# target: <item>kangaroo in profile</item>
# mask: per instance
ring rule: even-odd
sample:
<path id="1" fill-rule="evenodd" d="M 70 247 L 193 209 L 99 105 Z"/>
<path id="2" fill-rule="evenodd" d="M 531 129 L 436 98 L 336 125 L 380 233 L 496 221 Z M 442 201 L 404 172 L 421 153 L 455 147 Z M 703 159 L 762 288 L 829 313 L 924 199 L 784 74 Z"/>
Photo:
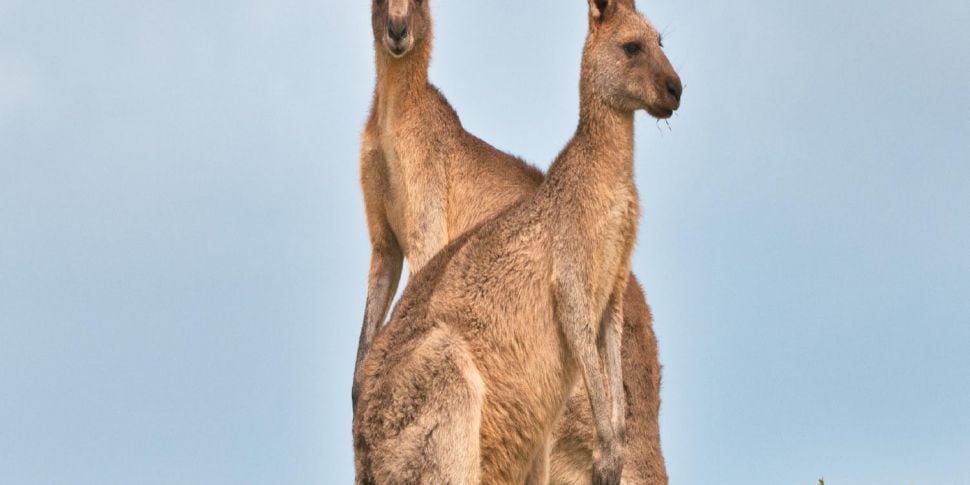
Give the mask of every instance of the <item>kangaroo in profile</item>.
<path id="1" fill-rule="evenodd" d="M 623 469 L 623 445 L 626 417 L 620 351 L 630 254 L 635 238 L 639 206 L 633 180 L 633 111 L 643 109 L 657 118 L 668 118 L 679 105 L 681 82 L 658 46 L 658 34 L 628 0 L 589 0 L 589 32 L 583 52 L 580 119 L 576 134 L 551 167 L 545 182 L 532 194 L 493 219 L 457 238 L 416 273 L 386 329 L 379 334 L 358 369 L 360 392 L 355 411 L 354 430 L 358 483 L 520 483 L 543 467 L 545 444 L 579 375 L 583 377 L 596 439 L 596 458 L 592 465 L 592 483 L 618 483 Z M 390 60 L 405 53 L 399 46 L 419 43 L 391 21 L 388 29 Z M 375 35 L 386 35 L 378 29 L 379 17 L 395 18 L 388 11 L 375 8 Z M 419 23 L 429 24 L 429 16 L 421 15 Z M 385 96 L 379 87 L 375 105 Z M 422 8 L 413 0 L 407 8 Z M 405 89 L 410 96 L 421 88 Z"/>

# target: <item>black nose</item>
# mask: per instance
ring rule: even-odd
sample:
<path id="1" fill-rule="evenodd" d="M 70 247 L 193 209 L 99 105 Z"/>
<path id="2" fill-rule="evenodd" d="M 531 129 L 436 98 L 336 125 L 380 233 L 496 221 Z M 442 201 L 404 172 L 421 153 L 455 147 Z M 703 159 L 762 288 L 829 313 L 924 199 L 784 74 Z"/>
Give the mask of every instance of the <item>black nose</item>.
<path id="1" fill-rule="evenodd" d="M 683 89 L 681 83 L 679 79 L 669 79 L 666 83 L 667 91 L 678 103 L 681 99 Z"/>
<path id="2" fill-rule="evenodd" d="M 406 22 L 402 22 L 398 23 L 393 22 L 389 24 L 388 32 L 389 36 L 393 41 L 397 43 L 401 42 L 404 38 L 408 31 Z"/>

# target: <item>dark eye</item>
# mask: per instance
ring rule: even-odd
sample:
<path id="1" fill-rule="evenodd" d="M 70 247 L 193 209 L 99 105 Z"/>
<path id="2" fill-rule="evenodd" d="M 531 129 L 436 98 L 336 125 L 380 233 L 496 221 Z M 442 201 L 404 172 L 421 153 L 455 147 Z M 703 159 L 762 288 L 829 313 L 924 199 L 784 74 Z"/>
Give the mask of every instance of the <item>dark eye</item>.
<path id="1" fill-rule="evenodd" d="M 638 42 L 630 42 L 623 44 L 622 48 L 623 48 L 624 52 L 629 56 L 633 56 L 639 54 L 642 50 L 642 45 Z"/>
<path id="2" fill-rule="evenodd" d="M 661 48 L 664 47 L 663 42 L 663 36 L 661 35 L 659 36 L 658 37 L 658 43 Z"/>

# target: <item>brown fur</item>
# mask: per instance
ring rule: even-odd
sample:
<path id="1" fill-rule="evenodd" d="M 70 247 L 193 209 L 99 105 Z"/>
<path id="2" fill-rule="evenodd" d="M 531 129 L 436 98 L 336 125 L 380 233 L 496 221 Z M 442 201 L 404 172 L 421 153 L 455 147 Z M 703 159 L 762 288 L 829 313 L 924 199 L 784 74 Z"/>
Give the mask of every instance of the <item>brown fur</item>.
<path id="1" fill-rule="evenodd" d="M 652 326 L 652 316 L 636 280 L 631 277 L 624 302 L 624 331 L 621 351 L 623 359 L 623 380 L 627 398 L 627 433 L 623 479 L 624 484 L 660 485 L 669 483 L 660 446 L 659 420 L 661 368 L 657 356 L 657 342 Z M 577 485 L 590 483 L 590 474 L 593 464 L 593 453 L 596 440 L 588 398 L 584 386 L 576 386 L 568 402 L 567 407 L 554 432 L 555 444 L 550 457 L 550 483 L 556 485 Z"/>
<path id="2" fill-rule="evenodd" d="M 584 118 L 574 140 L 553 167 L 550 180 L 561 174 L 559 183 L 547 183 L 542 193 L 453 245 L 413 280 L 389 327 L 360 371 L 366 386 L 355 420 L 359 482 L 396 483 L 482 480 L 488 483 L 521 481 L 529 463 L 542 469 L 542 446 L 576 373 L 576 349 L 588 353 L 600 326 L 591 322 L 612 300 L 599 350 L 608 354 L 605 341 L 619 338 L 617 298 L 624 285 L 636 219 L 636 198 L 632 183 L 632 116 L 613 116 L 612 111 L 642 107 L 663 117 L 673 108 L 656 83 L 676 78 L 662 54 L 645 45 L 642 64 L 661 68 L 646 71 L 652 88 L 634 92 L 620 88 L 620 97 L 594 100 L 584 92 Z M 428 259 L 425 253 L 443 238 L 447 241 L 531 191 L 540 179 L 537 171 L 466 133 L 448 104 L 425 79 L 430 48 L 430 16 L 426 6 L 407 5 L 418 18 L 409 28 L 412 33 L 404 43 L 389 41 L 380 30 L 396 20 L 388 16 L 396 0 L 385 9 L 374 7 L 374 23 L 378 49 L 378 87 L 362 150 L 362 176 L 374 249 L 367 310 L 359 354 L 362 358 L 383 317 L 399 275 L 401 254 L 405 252 L 416 269 Z M 624 293 L 628 316 L 623 323 L 635 337 L 623 339 L 624 367 L 632 375 L 624 381 L 630 392 L 630 464 L 624 479 L 660 483 L 665 481 L 657 427 L 659 373 L 649 311 L 637 285 Z M 584 386 L 577 386 L 553 453 L 553 474 L 591 476 L 593 420 Z M 622 391 L 605 400 L 606 389 L 623 387 L 601 382 L 599 432 L 609 442 L 598 473 L 602 477 L 620 468 L 618 430 L 623 430 L 623 419 L 610 419 L 601 408 L 623 409 Z M 642 21 L 617 22 L 591 16 L 591 30 L 603 29 L 600 43 L 616 43 L 615 35 L 639 36 L 653 42 L 657 33 Z M 603 67 L 583 58 L 585 91 L 604 86 Z M 559 314 L 570 313 L 576 326 L 566 338 L 554 322 Z M 630 16 L 633 5 L 607 5 L 603 17 Z M 582 213 L 596 205 L 608 208 L 614 219 L 603 225 L 603 213 Z M 400 43 L 416 51 L 395 59 Z M 483 447 L 464 439 L 479 430 Z M 580 194 L 592 188 L 586 208 Z M 568 232 L 567 227 L 583 230 L 585 238 Z M 607 158 L 600 168 L 584 166 Z M 575 449 L 584 450 L 575 459 L 567 459 Z M 578 211 L 562 210 L 568 200 Z M 602 104 L 611 105 L 603 120 Z M 584 337 L 586 348 L 575 348 Z M 619 371 L 606 374 L 616 380 Z"/>
<path id="3" fill-rule="evenodd" d="M 450 241 L 487 218 L 495 215 L 535 189 L 542 180 L 541 172 L 521 160 L 498 150 L 464 130 L 457 115 L 439 91 L 426 80 L 432 42 L 429 5 L 418 6 L 411 0 L 374 0 L 372 19 L 375 36 L 377 82 L 370 114 L 362 137 L 361 150 L 361 178 L 372 249 L 365 314 L 358 349 L 354 383 L 355 395 L 360 364 L 385 318 L 399 281 L 403 258 L 407 256 L 412 276 Z M 402 21 L 391 17 L 390 10 L 400 10 L 407 5 L 407 54 L 399 58 L 391 52 L 399 46 L 388 38 L 389 26 Z"/>

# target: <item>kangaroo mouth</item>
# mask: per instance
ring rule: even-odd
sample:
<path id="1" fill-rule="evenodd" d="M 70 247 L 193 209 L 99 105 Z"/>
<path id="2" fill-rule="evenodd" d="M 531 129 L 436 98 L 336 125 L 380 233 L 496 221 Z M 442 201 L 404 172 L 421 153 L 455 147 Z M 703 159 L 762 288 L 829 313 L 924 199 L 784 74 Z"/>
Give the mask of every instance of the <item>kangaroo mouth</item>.
<path id="1" fill-rule="evenodd" d="M 663 107 L 659 106 L 647 106 L 646 109 L 647 113 L 657 119 L 666 119 L 670 118 L 673 114 L 676 108 Z"/>
<path id="2" fill-rule="evenodd" d="M 680 102 L 671 98 L 666 99 L 656 100 L 654 102 L 646 103 L 644 107 L 648 114 L 657 119 L 669 119 L 680 106 Z"/>
<path id="3" fill-rule="evenodd" d="M 397 42 L 385 37 L 384 44 L 386 49 L 394 58 L 400 58 L 406 55 L 411 50 L 412 42 L 408 39 Z"/>

